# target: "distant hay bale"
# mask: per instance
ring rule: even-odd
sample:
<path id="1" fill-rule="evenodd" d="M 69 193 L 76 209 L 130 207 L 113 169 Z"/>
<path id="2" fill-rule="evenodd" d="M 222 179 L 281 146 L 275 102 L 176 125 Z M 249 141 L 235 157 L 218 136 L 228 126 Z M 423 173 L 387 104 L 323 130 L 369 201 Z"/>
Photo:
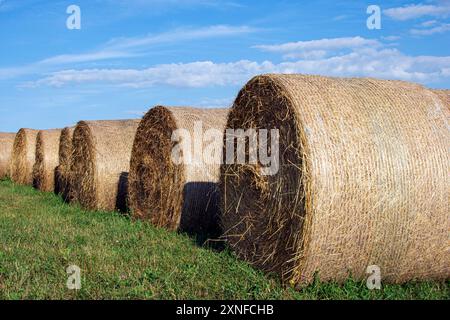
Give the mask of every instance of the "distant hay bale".
<path id="1" fill-rule="evenodd" d="M 35 161 L 35 155 L 36 137 L 38 133 L 38 130 L 29 129 L 21 128 L 16 135 L 14 142 L 11 160 L 11 180 L 19 184 L 26 185 L 32 185 L 33 180 L 32 175 L 33 166 Z"/>
<path id="2" fill-rule="evenodd" d="M 59 143 L 59 164 L 56 169 L 55 193 L 61 195 L 65 201 L 70 201 L 70 197 L 69 193 L 70 187 L 70 159 L 72 152 L 72 140 L 74 129 L 73 127 L 65 127 L 61 132 Z"/>
<path id="3" fill-rule="evenodd" d="M 218 196 L 217 187 L 222 149 L 223 133 L 226 121 L 227 109 L 199 109 L 183 107 L 171 107 L 157 106 L 146 113 L 138 129 L 134 143 L 131 160 L 129 180 L 129 204 L 133 217 L 150 221 L 153 225 L 170 229 L 206 235 L 217 232 L 217 226 Z M 197 124 L 197 131 L 202 135 L 210 129 L 216 129 L 219 135 L 218 139 L 219 143 L 217 154 L 207 155 L 206 161 L 194 154 L 191 162 L 181 161 L 177 163 L 173 161 L 172 152 L 176 146 L 182 144 L 182 139 L 178 142 L 171 139 L 176 131 L 180 133 L 184 132 L 192 136 L 192 144 L 205 147 L 205 143 L 195 138 L 194 133 Z"/>
<path id="4" fill-rule="evenodd" d="M 10 176 L 10 163 L 12 152 L 14 141 L 16 134 L 14 133 L 6 133 L 0 132 L 0 179 L 2 179 Z"/>
<path id="5" fill-rule="evenodd" d="M 225 164 L 221 167 L 222 221 L 226 239 L 237 255 L 265 271 L 279 274 L 284 281 L 296 285 L 305 285 L 312 281 L 316 272 L 322 281 L 344 281 L 350 274 L 357 279 L 367 279 L 366 269 L 373 264 L 381 268 L 382 281 L 399 283 L 414 279 L 444 279 L 450 277 L 449 154 L 450 144 L 449 123 L 450 111 L 432 92 L 419 85 L 404 82 L 369 79 L 344 79 L 297 75 L 264 75 L 253 78 L 240 92 L 229 114 L 227 128 L 279 129 L 279 171 L 273 175 L 262 175 L 263 164 Z"/>
<path id="6" fill-rule="evenodd" d="M 55 188 L 55 170 L 59 162 L 59 142 L 61 134 L 61 129 L 52 129 L 50 130 L 42 130 L 38 132 L 36 140 L 35 161 L 33 168 L 33 186 L 40 191 L 49 192 L 54 192 Z"/>
<path id="7" fill-rule="evenodd" d="M 84 208 L 94 210 L 113 210 L 118 209 L 122 211 L 126 209 L 127 178 L 129 170 L 131 151 L 136 130 L 139 124 L 139 120 L 118 120 L 116 121 L 80 121 L 76 126 L 73 135 L 73 139 L 70 176 L 70 195 L 73 201 L 79 202 Z"/>

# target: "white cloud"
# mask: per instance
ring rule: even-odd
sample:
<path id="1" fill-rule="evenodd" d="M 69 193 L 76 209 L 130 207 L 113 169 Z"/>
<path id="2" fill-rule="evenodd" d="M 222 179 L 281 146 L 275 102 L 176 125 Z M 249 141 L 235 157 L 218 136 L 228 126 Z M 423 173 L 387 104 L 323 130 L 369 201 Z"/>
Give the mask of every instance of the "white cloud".
<path id="1" fill-rule="evenodd" d="M 79 54 L 70 54 L 60 55 L 45 59 L 38 62 L 38 64 L 47 65 L 58 65 L 76 63 L 96 61 L 129 57 L 138 56 L 134 53 L 121 51 L 117 51 L 101 50 L 101 51 Z"/>
<path id="2" fill-rule="evenodd" d="M 412 29 L 411 28 L 410 33 L 414 35 L 424 36 L 436 34 L 443 33 L 450 31 L 450 24 L 439 24 L 441 25 L 432 28 L 426 29 Z"/>
<path id="3" fill-rule="evenodd" d="M 148 87 L 158 85 L 166 85 L 188 87 L 203 87 L 211 85 L 218 85 L 220 86 L 240 84 L 251 74 L 263 73 L 273 68 L 270 62 L 260 64 L 246 60 L 242 60 L 237 62 L 217 64 L 210 61 L 204 61 L 181 64 L 164 64 L 145 69 L 101 69 L 67 70 L 58 72 L 31 84 L 34 85 L 40 85 L 61 86 L 68 83 L 103 82 L 119 84 L 123 86 L 136 87 Z"/>
<path id="4" fill-rule="evenodd" d="M 367 39 L 358 36 L 356 37 L 349 37 L 339 38 L 325 39 L 306 41 L 291 42 L 277 45 L 260 45 L 255 47 L 264 51 L 275 52 L 288 52 L 306 50 L 328 50 L 332 49 L 353 48 L 368 46 L 379 46 L 380 44 L 377 40 Z"/>
<path id="5" fill-rule="evenodd" d="M 436 5 L 426 4 L 412 4 L 401 7 L 391 8 L 384 10 L 384 14 L 396 20 L 404 21 L 419 18 L 424 16 L 445 17 L 450 16 L 450 4 L 446 1 L 442 1 L 441 3 Z"/>
<path id="6" fill-rule="evenodd" d="M 384 36 L 380 38 L 387 41 L 396 41 L 401 39 L 401 37 L 399 36 Z"/>
<path id="7" fill-rule="evenodd" d="M 187 105 L 195 105 L 200 107 L 209 108 L 218 108 L 231 107 L 233 103 L 235 98 L 234 96 L 229 96 L 231 97 L 223 98 L 207 98 L 197 101 L 194 103 L 190 103 Z"/>
<path id="8" fill-rule="evenodd" d="M 291 60 L 297 59 L 312 60 L 316 59 L 320 59 L 326 57 L 328 53 L 326 50 L 313 50 L 309 51 L 308 50 L 304 51 L 296 52 L 284 54 L 283 57 L 285 59 L 293 59 Z"/>
<path id="9" fill-rule="evenodd" d="M 247 26 L 214 25 L 201 28 L 179 28 L 171 31 L 158 34 L 131 38 L 121 38 L 112 40 L 105 46 L 110 49 L 124 49 L 144 47 L 146 46 L 164 43 L 171 43 L 183 41 L 203 39 L 215 37 L 235 36 L 255 32 L 257 31 L 257 29 Z"/>
<path id="10" fill-rule="evenodd" d="M 436 20 L 431 20 L 423 22 L 421 24 L 422 27 L 430 27 L 437 24 L 439 22 Z"/>
<path id="11" fill-rule="evenodd" d="M 216 63 L 209 61 L 173 64 L 164 64 L 145 69 L 101 69 L 67 70 L 56 72 L 38 81 L 26 84 L 30 86 L 61 86 L 71 83 L 79 84 L 93 82 L 98 82 L 137 88 L 164 85 L 180 87 L 206 87 L 217 86 L 242 85 L 254 75 L 266 73 L 295 73 L 318 74 L 332 76 L 356 76 L 375 77 L 389 79 L 398 79 L 421 82 L 431 82 L 441 80 L 450 76 L 450 57 L 422 56 L 415 57 L 406 55 L 395 49 L 359 48 L 347 54 L 318 59 L 283 62 L 278 64 L 269 61 L 259 62 L 244 60 L 227 63 Z"/>
<path id="12" fill-rule="evenodd" d="M 340 15 L 333 17 L 333 19 L 331 20 L 336 21 L 340 21 L 344 20 L 348 18 L 348 15 Z"/>
<path id="13" fill-rule="evenodd" d="M 255 46 L 255 48 L 268 52 L 284 53 L 284 58 L 292 59 L 299 58 L 305 59 L 316 58 L 324 58 L 330 51 L 343 50 L 352 50 L 358 48 L 366 48 L 370 47 L 375 48 L 380 47 L 381 43 L 377 40 L 364 38 L 359 36 L 355 37 L 349 37 L 304 41 L 292 42 L 274 45 L 261 45 Z"/>
<path id="14" fill-rule="evenodd" d="M 180 28 L 163 33 L 143 36 L 114 39 L 99 47 L 99 49 L 89 52 L 77 54 L 70 54 L 58 55 L 35 62 L 28 65 L 13 67 L 0 68 L 0 79 L 8 79 L 20 76 L 42 72 L 47 72 L 53 66 L 67 65 L 86 62 L 92 62 L 140 56 L 144 55 L 146 50 L 157 44 L 167 44 L 211 38 L 237 36 L 258 31 L 257 29 L 247 26 L 214 25 L 198 28 Z"/>
<path id="15" fill-rule="evenodd" d="M 139 37 L 126 37 L 111 40 L 96 51 L 88 53 L 55 56 L 41 61 L 38 63 L 51 64 L 64 64 L 95 61 L 130 57 L 142 55 L 141 50 L 149 49 L 152 45 L 174 43 L 178 43 L 188 41 L 219 37 L 236 36 L 256 32 L 257 29 L 247 26 L 212 25 L 198 28 L 192 28 L 188 27 L 175 29 L 170 31 L 157 34 L 152 34 Z"/>

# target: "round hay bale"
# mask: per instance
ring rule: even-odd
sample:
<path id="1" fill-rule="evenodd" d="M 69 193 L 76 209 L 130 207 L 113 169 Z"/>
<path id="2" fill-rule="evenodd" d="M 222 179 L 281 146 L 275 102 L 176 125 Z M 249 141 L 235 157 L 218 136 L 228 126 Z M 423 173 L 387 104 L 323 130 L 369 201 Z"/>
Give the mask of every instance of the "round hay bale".
<path id="1" fill-rule="evenodd" d="M 440 90 L 433 90 L 433 92 L 437 94 L 444 102 L 444 104 L 448 107 L 446 108 L 450 108 L 450 90 L 444 89 Z"/>
<path id="2" fill-rule="evenodd" d="M 11 161 L 11 180 L 19 184 L 26 185 L 32 185 L 33 181 L 32 173 L 33 167 L 35 160 L 35 156 L 36 138 L 39 130 L 28 129 L 22 128 L 17 133 L 14 141 L 12 154 Z"/>
<path id="3" fill-rule="evenodd" d="M 59 164 L 56 169 L 55 193 L 61 195 L 65 201 L 70 202 L 70 197 L 69 193 L 70 187 L 70 160 L 72 152 L 72 140 L 74 129 L 73 127 L 65 127 L 61 132 L 59 143 Z"/>
<path id="4" fill-rule="evenodd" d="M 84 208 L 94 210 L 126 210 L 127 179 L 133 142 L 139 120 L 119 120 L 115 121 L 81 121 L 76 125 L 73 136 L 70 176 L 70 195 L 73 201 L 79 202 Z"/>
<path id="5" fill-rule="evenodd" d="M 14 133 L 6 133 L 0 132 L 0 179 L 2 179 L 10 176 L 10 163 L 14 141 L 16 134 Z"/>
<path id="6" fill-rule="evenodd" d="M 380 266 L 382 281 L 398 283 L 414 279 L 444 279 L 450 277 L 449 163 L 450 159 L 449 111 L 435 94 L 419 85 L 404 82 L 369 79 L 344 79 L 297 75 L 262 75 L 254 78 L 241 90 L 229 114 L 227 128 L 279 129 L 279 171 L 272 175 L 262 175 L 263 164 L 225 164 L 221 167 L 222 221 L 226 239 L 237 255 L 263 270 L 276 273 L 286 282 L 299 286 L 311 283 L 316 272 L 322 281 L 344 281 L 350 274 L 357 279 L 367 279 L 366 269 L 372 265 Z"/>
<path id="7" fill-rule="evenodd" d="M 217 233 L 218 192 L 217 187 L 218 180 L 224 131 L 228 109 L 199 109 L 184 107 L 171 107 L 157 106 L 146 113 L 137 131 L 132 152 L 129 180 L 129 204 L 133 217 L 150 221 L 153 225 L 169 229 L 204 235 Z M 201 138 L 207 132 L 213 133 L 218 132 L 218 143 L 217 154 L 193 154 L 191 161 L 173 161 L 172 154 L 173 150 L 185 143 L 190 150 L 191 145 L 200 145 L 203 151 L 207 142 Z M 191 139 L 177 141 L 172 139 L 174 134 L 185 132 Z"/>
<path id="8" fill-rule="evenodd" d="M 55 188 L 55 176 L 56 172 L 55 170 L 59 161 L 59 142 L 61 134 L 61 129 L 52 129 L 50 130 L 42 130 L 38 132 L 36 140 L 35 158 L 35 162 L 33 166 L 33 186 L 40 191 L 49 192 L 54 192 Z"/>

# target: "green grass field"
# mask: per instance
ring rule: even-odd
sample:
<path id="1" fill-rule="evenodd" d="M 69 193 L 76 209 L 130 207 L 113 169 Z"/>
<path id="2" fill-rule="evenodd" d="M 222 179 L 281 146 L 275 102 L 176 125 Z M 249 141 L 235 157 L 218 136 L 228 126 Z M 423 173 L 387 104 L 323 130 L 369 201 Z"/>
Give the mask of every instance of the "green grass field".
<path id="1" fill-rule="evenodd" d="M 195 240 L 187 236 L 154 228 L 147 224 L 133 221 L 117 213 L 105 212 L 87 212 L 77 207 L 68 205 L 55 195 L 36 191 L 30 187 L 17 186 L 8 181 L 0 181 L 0 299 L 450 299 L 450 282 L 442 283 L 425 282 L 402 285 L 385 285 L 382 290 L 369 291 L 363 282 L 357 282 L 350 279 L 343 285 L 316 282 L 301 291 L 283 287 L 276 278 L 264 275 L 238 259 L 228 250 L 218 251 L 199 246 Z M 70 265 L 80 266 L 82 274 L 82 289 L 77 291 L 68 290 L 66 286 L 67 277 L 66 268 Z"/>

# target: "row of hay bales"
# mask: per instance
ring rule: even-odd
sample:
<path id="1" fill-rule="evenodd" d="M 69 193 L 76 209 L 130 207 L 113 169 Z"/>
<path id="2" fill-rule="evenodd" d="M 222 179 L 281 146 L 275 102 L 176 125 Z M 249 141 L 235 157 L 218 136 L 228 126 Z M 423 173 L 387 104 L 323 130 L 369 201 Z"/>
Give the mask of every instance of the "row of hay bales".
<path id="1" fill-rule="evenodd" d="M 0 177 L 8 174 L 17 183 L 32 184 L 41 190 L 58 192 L 66 200 L 94 210 L 130 210 L 133 218 L 146 220 L 156 226 L 193 233 L 221 235 L 238 256 L 265 271 L 278 274 L 285 283 L 304 285 L 311 282 L 317 272 L 321 280 L 343 281 L 350 275 L 357 279 L 367 278 L 366 268 L 371 265 L 380 266 L 384 282 L 400 283 L 413 279 L 448 279 L 450 275 L 450 90 L 432 91 L 414 83 L 368 79 L 347 79 L 297 75 L 262 75 L 254 78 L 240 91 L 231 109 L 200 109 L 157 106 L 149 110 L 142 120 L 94 121 L 81 121 L 73 128 L 39 131 L 22 128 L 17 134 L 0 134 Z M 173 163 L 171 156 L 176 144 L 171 137 L 178 128 L 194 134 L 195 123 L 200 121 L 204 132 L 212 128 L 223 132 L 222 142 L 228 139 L 225 129 L 279 129 L 279 171 L 273 175 L 264 175 L 262 163 L 227 164 L 222 161 L 227 145 L 222 143 L 223 154 L 215 154 L 192 163 Z M 202 146 L 206 141 L 195 141 Z"/>

